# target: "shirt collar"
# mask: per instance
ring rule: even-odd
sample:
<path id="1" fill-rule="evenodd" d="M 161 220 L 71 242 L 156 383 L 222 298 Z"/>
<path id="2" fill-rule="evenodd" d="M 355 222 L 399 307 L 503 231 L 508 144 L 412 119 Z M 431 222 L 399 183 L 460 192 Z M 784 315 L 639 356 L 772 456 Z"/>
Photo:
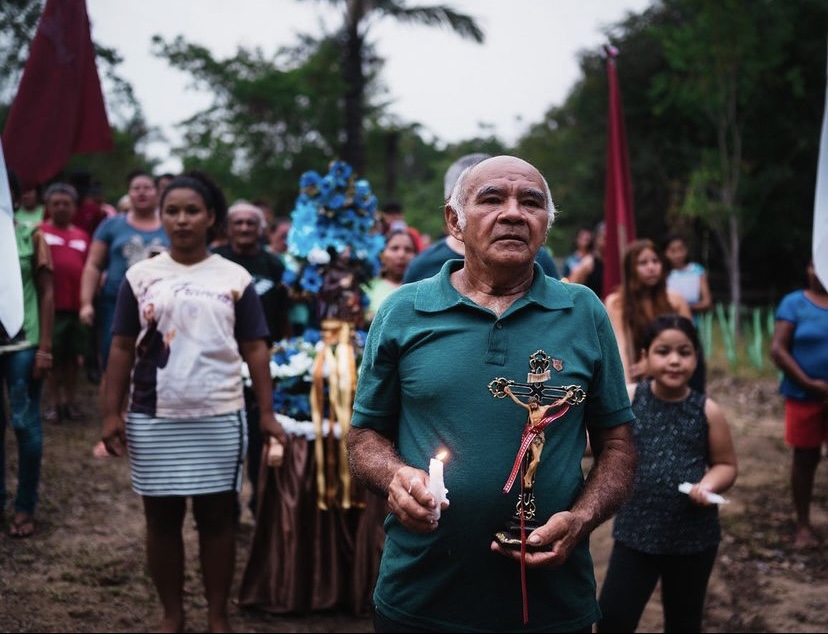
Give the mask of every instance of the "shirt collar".
<path id="1" fill-rule="evenodd" d="M 462 304 L 469 305 L 471 302 L 457 291 L 450 282 L 450 275 L 463 266 L 463 259 L 452 259 L 444 263 L 439 273 L 418 283 L 414 304 L 416 310 L 429 313 L 441 312 Z M 536 304 L 548 310 L 554 310 L 571 308 L 573 304 L 565 284 L 553 278 L 547 279 L 540 265 L 535 261 L 533 282 L 525 295 L 517 300 L 506 313 L 512 312 L 525 305 Z"/>

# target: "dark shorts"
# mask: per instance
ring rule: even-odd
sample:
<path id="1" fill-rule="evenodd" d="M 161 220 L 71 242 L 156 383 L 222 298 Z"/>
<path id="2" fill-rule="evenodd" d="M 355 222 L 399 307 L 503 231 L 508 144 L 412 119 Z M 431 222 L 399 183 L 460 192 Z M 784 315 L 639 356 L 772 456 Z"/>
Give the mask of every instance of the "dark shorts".
<path id="1" fill-rule="evenodd" d="M 823 443 L 828 443 L 828 403 L 821 401 L 800 401 L 786 397 L 785 402 L 785 440 L 788 445 L 795 448 L 806 449 L 820 448 Z"/>
<path id="2" fill-rule="evenodd" d="M 78 355 L 85 356 L 87 346 L 88 328 L 81 323 L 77 312 L 67 311 L 55 311 L 52 342 L 52 352 L 54 361 L 57 362 L 76 359 Z"/>

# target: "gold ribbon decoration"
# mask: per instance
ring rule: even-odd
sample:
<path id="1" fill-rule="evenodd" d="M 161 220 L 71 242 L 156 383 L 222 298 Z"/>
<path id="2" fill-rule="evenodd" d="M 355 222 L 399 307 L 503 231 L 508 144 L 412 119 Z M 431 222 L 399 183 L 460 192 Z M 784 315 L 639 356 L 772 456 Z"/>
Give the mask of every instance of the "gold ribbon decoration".
<path id="1" fill-rule="evenodd" d="M 353 324 L 332 318 L 322 321 L 322 341 L 312 369 L 312 381 L 310 397 L 312 419 L 316 435 L 314 450 L 316 463 L 317 501 L 319 508 L 324 510 L 336 505 L 346 509 L 352 506 L 352 482 L 347 458 L 346 439 L 350 426 L 356 382 L 356 359 L 352 342 Z M 336 439 L 335 426 L 338 422 L 341 434 Z M 324 426 L 324 418 L 327 410 L 328 416 L 327 431 Z M 327 399 L 324 393 L 327 385 Z"/>

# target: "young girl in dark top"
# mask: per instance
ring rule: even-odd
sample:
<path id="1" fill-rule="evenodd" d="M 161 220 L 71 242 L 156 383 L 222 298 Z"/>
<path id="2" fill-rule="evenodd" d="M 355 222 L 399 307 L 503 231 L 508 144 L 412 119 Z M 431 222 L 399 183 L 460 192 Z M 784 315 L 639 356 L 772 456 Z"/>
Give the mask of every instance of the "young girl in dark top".
<path id="1" fill-rule="evenodd" d="M 613 529 L 614 545 L 600 597 L 602 616 L 597 632 L 634 632 L 644 609 L 657 583 L 661 579 L 665 632 L 701 632 L 705 594 L 721 537 L 716 496 L 733 486 L 737 473 L 737 461 L 727 421 L 719 404 L 688 386 L 697 363 L 700 344 L 692 321 L 675 313 L 656 317 L 646 330 L 642 352 L 652 378 L 628 386 L 636 421 L 633 425 L 639 464 L 632 495 L 616 516 Z M 679 491 L 679 484 L 691 483 L 688 495 Z"/>

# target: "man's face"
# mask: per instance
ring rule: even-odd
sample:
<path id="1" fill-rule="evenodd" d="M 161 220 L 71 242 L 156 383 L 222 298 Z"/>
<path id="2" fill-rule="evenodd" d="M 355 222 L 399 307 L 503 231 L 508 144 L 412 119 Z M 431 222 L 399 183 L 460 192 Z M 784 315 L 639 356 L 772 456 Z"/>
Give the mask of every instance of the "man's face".
<path id="1" fill-rule="evenodd" d="M 237 250 L 242 249 L 249 248 L 257 244 L 262 230 L 260 217 L 255 212 L 251 211 L 239 210 L 232 213 L 228 218 L 228 237 L 232 248 Z"/>
<path id="2" fill-rule="evenodd" d="M 61 227 L 65 227 L 70 224 L 76 209 L 76 204 L 70 195 L 62 192 L 56 192 L 51 194 L 46 202 L 46 207 L 48 215 L 55 226 Z"/>
<path id="3" fill-rule="evenodd" d="M 33 210 L 38 204 L 38 193 L 36 189 L 30 189 L 22 192 L 21 194 L 20 201 L 23 209 L 28 210 Z"/>
<path id="4" fill-rule="evenodd" d="M 132 210 L 144 212 L 154 211 L 158 203 L 158 196 L 155 184 L 152 178 L 146 175 L 138 175 L 131 180 L 129 185 L 128 192 Z"/>
<path id="5" fill-rule="evenodd" d="M 465 206 L 466 226 L 461 231 L 454 214 L 449 214 L 450 228 L 453 236 L 463 241 L 465 245 L 465 257 L 489 267 L 522 265 L 531 266 L 537 251 L 546 240 L 548 220 L 546 189 L 539 173 L 532 165 L 514 157 L 498 157 L 484 162 L 475 167 L 465 182 L 468 198 Z"/>
<path id="6" fill-rule="evenodd" d="M 268 237 L 269 246 L 275 253 L 283 253 L 287 251 L 287 235 L 291 225 L 287 223 L 281 223 L 271 230 Z"/>

